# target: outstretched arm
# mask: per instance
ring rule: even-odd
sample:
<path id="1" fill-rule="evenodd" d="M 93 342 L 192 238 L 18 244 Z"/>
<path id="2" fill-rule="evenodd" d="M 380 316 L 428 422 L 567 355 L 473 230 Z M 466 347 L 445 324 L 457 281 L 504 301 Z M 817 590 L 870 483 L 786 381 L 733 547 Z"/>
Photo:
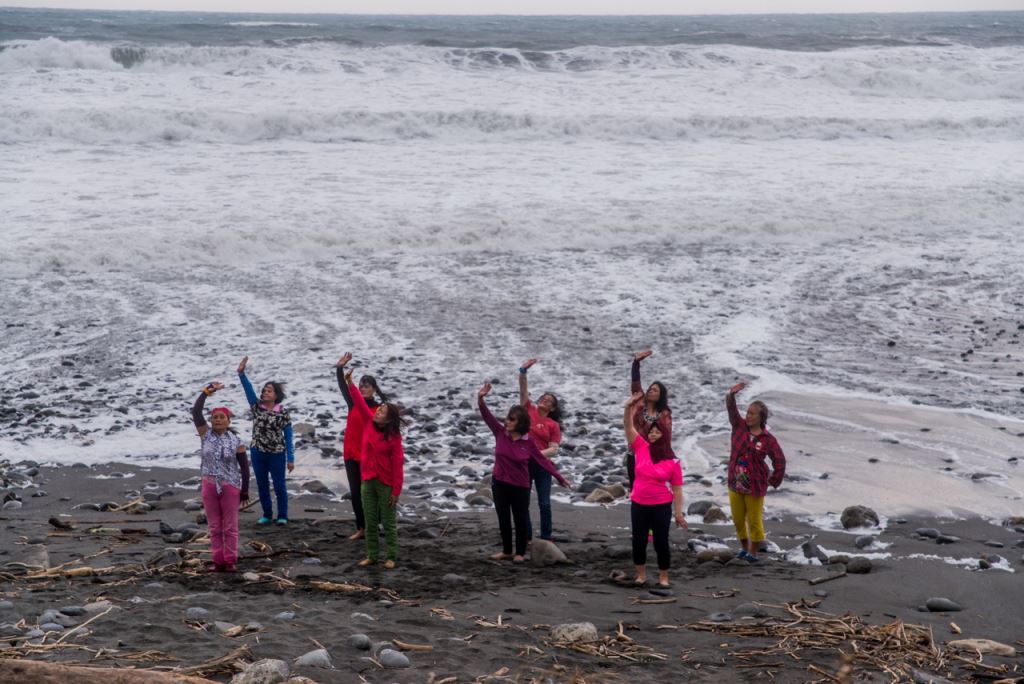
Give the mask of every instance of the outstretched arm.
<path id="1" fill-rule="evenodd" d="M 744 389 L 746 384 L 741 382 L 733 386 L 726 395 L 726 405 L 731 425 L 734 429 L 743 423 L 743 421 L 739 413 L 736 402 L 735 395 Z"/>
<path id="2" fill-rule="evenodd" d="M 529 397 L 527 373 L 530 367 L 536 363 L 537 359 L 532 358 L 525 361 L 519 368 L 519 393 L 520 397 L 519 404 L 525 407 L 529 401 Z"/>
<path id="3" fill-rule="evenodd" d="M 350 409 L 353 409 L 366 420 L 372 419 L 373 413 L 362 394 L 352 382 L 352 372 L 348 371 L 345 376 L 348 387 L 348 395 L 351 400 Z"/>
<path id="4" fill-rule="evenodd" d="M 248 360 L 247 356 L 243 358 L 238 367 L 238 374 L 246 396 L 249 407 L 254 407 L 260 402 L 251 383 L 245 373 Z"/>
<path id="5" fill-rule="evenodd" d="M 631 382 L 630 393 L 643 392 L 640 370 L 640 363 L 652 354 L 652 350 L 646 350 L 635 354 L 631 368 Z"/>
<path id="6" fill-rule="evenodd" d="M 502 424 L 492 413 L 485 403 L 485 397 L 491 390 L 491 383 L 485 383 L 478 392 L 478 408 L 486 424 L 495 436 L 499 435 L 505 429 Z"/>
<path id="7" fill-rule="evenodd" d="M 194 403 L 191 412 L 192 418 L 200 438 L 204 437 L 209 428 L 206 422 L 203 414 L 206 398 L 214 393 L 218 390 L 223 388 L 223 384 L 214 382 L 207 385 L 201 392 Z"/>
<path id="8" fill-rule="evenodd" d="M 632 395 L 624 404 L 623 424 L 627 443 L 631 447 L 637 436 L 637 432 L 633 424 L 632 418 L 633 408 L 637 403 L 643 399 L 643 393 L 637 392 Z"/>
<path id="9" fill-rule="evenodd" d="M 562 487 L 569 488 L 569 482 L 561 474 L 551 460 L 547 457 L 531 442 L 530 456 L 532 460 L 549 473 L 556 479 Z"/>
<path id="10" fill-rule="evenodd" d="M 339 388 L 342 393 L 347 405 L 348 409 L 351 410 L 353 406 L 353 402 L 351 394 L 348 387 L 348 381 L 346 378 L 346 364 L 352 360 L 352 353 L 346 352 L 336 364 L 336 372 Z"/>

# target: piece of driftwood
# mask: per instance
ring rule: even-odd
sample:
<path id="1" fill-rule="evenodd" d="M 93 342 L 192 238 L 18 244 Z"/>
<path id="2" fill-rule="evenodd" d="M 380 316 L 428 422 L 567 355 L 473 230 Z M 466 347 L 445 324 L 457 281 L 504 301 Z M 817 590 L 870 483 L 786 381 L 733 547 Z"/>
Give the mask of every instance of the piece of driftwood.
<path id="1" fill-rule="evenodd" d="M 808 671 L 819 677 L 807 680 L 818 682 L 848 682 L 856 680 L 855 671 L 861 669 L 888 676 L 892 682 L 914 681 L 914 670 L 931 672 L 955 681 L 962 681 L 971 673 L 990 678 L 1011 674 L 1007 665 L 990 665 L 938 645 L 930 628 L 905 623 L 900 620 L 881 625 L 872 625 L 851 614 L 837 616 L 819 611 L 802 601 L 779 606 L 760 604 L 785 611 L 788 615 L 782 618 L 771 617 L 755 621 L 725 622 L 702 621 L 681 625 L 660 625 L 659 629 L 686 629 L 709 632 L 733 638 L 721 647 L 730 649 L 729 657 L 752 661 L 760 658 L 786 656 L 795 661 L 809 660 L 810 654 L 833 650 L 842 666 L 833 673 L 822 666 L 821 659 L 807 665 Z M 738 645 L 743 639 L 774 640 L 775 645 L 744 649 Z"/>

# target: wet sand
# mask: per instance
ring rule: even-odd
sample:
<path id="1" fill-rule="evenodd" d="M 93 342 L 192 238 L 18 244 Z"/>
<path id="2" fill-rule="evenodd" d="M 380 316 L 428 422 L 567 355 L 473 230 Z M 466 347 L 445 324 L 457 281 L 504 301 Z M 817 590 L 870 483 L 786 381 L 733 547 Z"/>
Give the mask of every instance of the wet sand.
<path id="1" fill-rule="evenodd" d="M 346 538 L 354 529 L 349 503 L 322 495 L 293 496 L 291 522 L 286 529 L 257 526 L 255 508 L 241 514 L 241 541 L 246 554 L 234 575 L 205 572 L 209 551 L 205 537 L 183 542 L 179 526 L 196 521 L 197 512 L 184 509 L 197 495 L 195 486 L 175 486 L 194 474 L 187 471 L 133 466 L 34 468 L 8 465 L 4 479 L 23 505 L 2 510 L 0 612 L 5 645 L 0 657 L 167 669 L 197 667 L 240 649 L 239 663 L 273 657 L 290 662 L 322 645 L 333 668 L 293 666 L 291 672 L 321 682 L 517 681 L 656 682 L 682 678 L 688 681 L 742 681 L 772 675 L 776 681 L 829 681 L 810 666 L 836 676 L 843 664 L 838 648 L 850 652 L 851 643 L 799 648 L 794 658 L 773 650 L 780 636 L 729 634 L 739 626 L 757 628 L 798 613 L 815 616 L 851 616 L 872 627 L 900 621 L 930 629 L 937 648 L 957 638 L 988 638 L 1017 648 L 1016 657 L 984 656 L 983 665 L 1004 669 L 1001 677 L 1021 677 L 1024 628 L 1018 602 L 1024 526 L 999 526 L 980 519 L 890 518 L 872 546 L 858 552 L 855 533 L 817 528 L 790 516 L 767 521 L 772 549 L 759 564 L 700 562 L 721 540 L 735 549 L 731 524 L 691 524 L 691 531 L 673 530 L 672 591 L 668 597 L 609 581 L 618 572 L 630 578 L 628 506 L 555 506 L 555 537 L 571 563 L 546 567 L 488 560 L 499 544 L 494 511 L 432 512 L 408 493 L 400 520 L 399 568 L 358 568 L 365 547 Z M 833 554 L 875 554 L 870 571 L 812 585 L 808 581 L 838 573 L 843 567 L 809 564 L 799 547 L 808 540 Z M 593 622 L 601 643 L 574 649 L 551 638 L 550 626 L 581 621 Z M 410 667 L 386 670 L 367 658 L 396 640 L 433 649 L 405 651 Z M 45 610 L 86 606 L 90 612 L 72 617 L 63 631 L 30 637 Z M 149 493 L 150 512 L 82 510 L 79 504 L 125 504 Z M 880 668 L 855 661 L 852 681 L 889 681 Z M 954 659 L 938 674 L 962 682 L 977 671 Z M 950 598 L 962 611 L 930 612 L 920 609 L 931 598 Z M 65 571 L 90 565 L 88 574 L 39 577 L 41 569 L 63 567 Z M 946 545 L 914 533 L 930 527 L 957 539 Z M 231 669 L 200 669 L 191 673 L 227 682 Z M 360 650 L 349 641 L 355 633 L 367 635 L 371 651 Z M 75 527 L 62 531 L 47 521 L 54 517 Z M 963 559 L 957 566 L 938 558 Z"/>

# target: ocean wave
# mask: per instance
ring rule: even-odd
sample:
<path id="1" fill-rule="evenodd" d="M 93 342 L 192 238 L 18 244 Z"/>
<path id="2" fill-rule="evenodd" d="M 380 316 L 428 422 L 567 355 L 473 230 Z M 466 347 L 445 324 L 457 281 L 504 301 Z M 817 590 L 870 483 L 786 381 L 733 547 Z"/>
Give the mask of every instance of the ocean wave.
<path id="1" fill-rule="evenodd" d="M 0 145 L 54 140 L 90 144 L 173 143 L 179 142 L 236 143 L 288 140 L 323 143 L 437 139 L 519 141 L 594 139 L 620 141 L 695 141 L 721 139 L 746 141 L 891 139 L 896 140 L 962 140 L 1017 141 L 1024 137 L 1024 116 L 907 119 L 871 119 L 828 117 L 706 116 L 674 117 L 592 115 L 562 116 L 482 110 L 436 111 L 335 111 L 283 110 L 254 113 L 220 110 L 174 110 L 119 107 L 115 109 L 26 109 L 0 106 Z"/>
<path id="2" fill-rule="evenodd" d="M 582 47 L 553 51 L 488 48 L 450 48 L 407 45 L 368 48 L 343 37 L 297 36 L 277 40 L 275 44 L 256 46 L 164 46 L 114 45 L 49 38 L 32 41 L 12 41 L 0 46 L 0 72 L 37 69 L 180 71 L 185 70 L 238 76 L 269 75 L 276 73 L 319 75 L 358 74 L 388 78 L 407 72 L 480 72 L 507 70 L 536 74 L 601 72 L 672 73 L 688 72 L 698 80 L 729 78 L 771 83 L 790 82 L 876 95 L 949 99 L 1024 99 L 1024 49 L 1017 47 L 981 49 L 952 46 L 941 48 L 859 48 L 823 53 L 798 53 L 723 45 L 643 47 Z"/>
<path id="3" fill-rule="evenodd" d="M 237 21 L 235 22 L 227 22 L 225 25 L 233 27 L 250 28 L 277 27 L 317 27 L 321 24 L 306 22 L 294 22 L 272 21 Z"/>

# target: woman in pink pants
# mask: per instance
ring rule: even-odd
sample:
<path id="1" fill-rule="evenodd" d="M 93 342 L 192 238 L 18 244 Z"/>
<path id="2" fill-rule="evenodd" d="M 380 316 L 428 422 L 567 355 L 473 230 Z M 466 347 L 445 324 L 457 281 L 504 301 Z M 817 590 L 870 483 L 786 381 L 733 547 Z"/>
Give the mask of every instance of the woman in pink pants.
<path id="1" fill-rule="evenodd" d="M 240 439 L 230 428 L 231 411 L 224 407 L 214 408 L 211 412 L 212 429 L 205 421 L 203 413 L 206 398 L 224 387 L 221 383 L 211 383 L 202 390 L 192 409 L 192 418 L 201 440 L 201 488 L 203 503 L 209 527 L 213 560 L 212 570 L 216 572 L 235 572 L 238 553 L 238 518 L 240 502 L 248 501 L 249 466 L 245 448 Z"/>

